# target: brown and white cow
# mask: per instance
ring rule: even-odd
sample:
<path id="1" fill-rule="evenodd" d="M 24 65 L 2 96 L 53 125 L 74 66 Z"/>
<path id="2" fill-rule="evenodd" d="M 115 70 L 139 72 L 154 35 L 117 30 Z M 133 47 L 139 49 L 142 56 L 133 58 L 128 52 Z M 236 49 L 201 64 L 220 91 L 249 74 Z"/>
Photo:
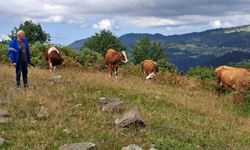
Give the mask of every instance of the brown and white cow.
<path id="1" fill-rule="evenodd" d="M 112 77 L 113 73 L 114 73 L 117 78 L 118 72 L 118 67 L 120 64 L 121 63 L 127 63 L 128 61 L 126 54 L 126 52 L 124 51 L 119 52 L 113 49 L 108 49 L 105 56 L 104 60 L 104 64 L 108 66 L 109 70 L 109 77 Z"/>
<path id="2" fill-rule="evenodd" d="M 54 69 L 58 67 L 59 65 L 63 64 L 64 60 L 60 54 L 59 50 L 55 47 L 53 46 L 51 47 L 47 50 L 46 51 L 45 55 L 46 59 L 48 62 L 49 69 L 51 72 L 53 68 Z"/>
<path id="3" fill-rule="evenodd" d="M 143 60 L 145 61 L 141 62 L 141 65 L 140 63 L 143 72 L 145 76 L 146 75 L 147 77 L 146 78 L 147 80 L 152 79 L 154 79 L 156 74 L 158 71 L 158 67 L 156 62 L 152 60 Z"/>
<path id="4" fill-rule="evenodd" d="M 250 88 L 250 73 L 247 69 L 243 68 L 239 68 L 227 66 L 221 66 L 215 69 L 215 73 L 219 86 L 225 86 L 230 88 L 236 91 L 246 90 L 246 89 Z"/>

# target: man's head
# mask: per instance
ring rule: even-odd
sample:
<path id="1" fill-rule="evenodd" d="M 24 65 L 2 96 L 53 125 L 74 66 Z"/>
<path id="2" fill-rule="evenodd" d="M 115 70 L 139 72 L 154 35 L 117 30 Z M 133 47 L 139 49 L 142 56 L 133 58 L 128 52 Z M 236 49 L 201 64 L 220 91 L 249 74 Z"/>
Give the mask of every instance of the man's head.
<path id="1" fill-rule="evenodd" d="M 19 40 L 23 40 L 25 36 L 25 32 L 23 30 L 19 30 L 17 33 L 17 37 Z"/>

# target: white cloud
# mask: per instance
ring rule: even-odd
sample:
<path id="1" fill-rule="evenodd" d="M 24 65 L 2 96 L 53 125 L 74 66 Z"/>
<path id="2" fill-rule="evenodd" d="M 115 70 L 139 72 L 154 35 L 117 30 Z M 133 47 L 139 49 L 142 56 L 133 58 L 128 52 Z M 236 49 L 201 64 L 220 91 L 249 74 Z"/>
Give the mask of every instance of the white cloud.
<path id="1" fill-rule="evenodd" d="M 10 40 L 10 38 L 5 34 L 0 34 L 0 41 L 6 40 Z"/>
<path id="2" fill-rule="evenodd" d="M 178 25 L 179 23 L 180 22 L 170 19 L 163 18 L 151 17 L 142 17 L 138 18 L 130 19 L 131 22 L 135 25 L 141 27 L 158 27 L 169 26 Z"/>
<path id="3" fill-rule="evenodd" d="M 214 28 L 218 28 L 222 27 L 222 24 L 220 20 L 215 20 L 211 22 L 211 26 Z"/>
<path id="4" fill-rule="evenodd" d="M 81 23 L 80 28 L 85 28 L 89 26 L 86 24 L 82 24 Z"/>
<path id="5" fill-rule="evenodd" d="M 218 20 L 214 20 L 210 22 L 210 24 L 212 27 L 213 28 L 219 28 L 230 27 L 234 26 L 234 25 L 228 22 L 227 21 L 223 22 L 222 21 L 217 19 Z"/>
<path id="6" fill-rule="evenodd" d="M 119 28 L 118 24 L 117 26 L 114 20 L 106 19 L 104 19 L 100 21 L 93 25 L 94 30 L 95 29 L 102 30 L 114 30 L 119 29 Z"/>
<path id="7" fill-rule="evenodd" d="M 63 22 L 63 17 L 58 15 L 54 15 L 56 16 L 50 16 L 46 18 L 38 19 L 39 22 L 52 23 L 59 23 Z"/>

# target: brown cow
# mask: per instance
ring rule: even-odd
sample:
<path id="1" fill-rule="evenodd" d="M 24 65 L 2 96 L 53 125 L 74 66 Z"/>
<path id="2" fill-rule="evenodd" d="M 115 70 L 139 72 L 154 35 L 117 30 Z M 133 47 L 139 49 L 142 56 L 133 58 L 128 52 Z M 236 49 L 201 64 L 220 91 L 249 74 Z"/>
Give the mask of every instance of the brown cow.
<path id="1" fill-rule="evenodd" d="M 250 86 L 250 73 L 247 69 L 243 68 L 239 68 L 226 66 L 221 66 L 215 69 L 215 74 L 218 81 L 219 86 L 225 86 L 230 88 L 239 92 L 239 91 L 248 89 Z"/>
<path id="2" fill-rule="evenodd" d="M 112 49 L 108 49 L 105 56 L 104 60 L 104 64 L 108 66 L 109 70 L 109 77 L 112 77 L 113 72 L 114 73 L 117 79 L 118 72 L 117 74 L 119 64 L 122 63 L 126 63 L 128 62 L 127 58 L 126 53 L 125 51 L 117 52 L 116 50 Z"/>
<path id="3" fill-rule="evenodd" d="M 46 59 L 48 62 L 49 70 L 52 71 L 52 69 L 56 69 L 59 65 L 63 64 L 64 60 L 61 56 L 59 50 L 56 48 L 52 46 L 53 47 L 50 47 L 47 51 L 46 49 L 46 53 L 45 55 Z"/>
<path id="4" fill-rule="evenodd" d="M 142 72 L 143 70 L 144 75 L 147 75 L 146 79 L 148 80 L 150 79 L 154 79 L 155 77 L 155 75 L 158 71 L 158 67 L 156 62 L 152 60 L 144 60 L 141 64 Z"/>

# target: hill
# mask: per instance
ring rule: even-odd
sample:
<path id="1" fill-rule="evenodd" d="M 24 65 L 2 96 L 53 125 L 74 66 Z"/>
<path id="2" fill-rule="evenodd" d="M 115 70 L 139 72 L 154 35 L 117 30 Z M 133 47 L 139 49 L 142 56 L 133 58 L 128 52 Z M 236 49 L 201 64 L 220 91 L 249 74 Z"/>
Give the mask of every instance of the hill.
<path id="1" fill-rule="evenodd" d="M 159 34 L 137 34 L 133 33 L 122 35 L 120 38 L 122 43 L 130 50 L 141 37 L 146 36 L 150 37 L 153 40 L 161 41 L 163 43 L 167 57 L 169 58 L 170 62 L 176 65 L 180 70 L 185 72 L 191 67 L 199 65 L 216 67 L 219 64 L 227 64 L 236 62 L 231 60 L 244 60 L 249 59 L 248 53 L 250 52 L 250 28 L 249 24 L 244 26 L 235 27 L 229 28 L 225 28 L 209 30 L 203 32 L 199 32 L 177 35 L 166 36 Z M 214 59 L 218 61 L 225 58 L 224 55 L 229 55 L 234 52 L 241 53 L 235 56 L 231 55 L 225 62 L 221 61 L 221 63 L 213 63 Z M 79 45 L 78 47 L 74 44 L 69 45 L 79 51 Z M 83 45 L 82 41 L 78 41 Z"/>
<path id="2" fill-rule="evenodd" d="M 75 41 L 69 45 L 68 46 L 78 51 L 81 49 L 86 39 L 83 39 Z"/>
<path id="3" fill-rule="evenodd" d="M 127 74 L 124 67 L 127 66 L 122 66 L 118 80 L 108 78 L 106 72 L 91 71 L 87 71 L 69 68 L 50 73 L 46 70 L 37 68 L 30 68 L 29 72 L 30 82 L 30 88 L 26 90 L 22 89 L 17 91 L 14 87 L 14 68 L 6 65 L 1 65 L 0 68 L 0 81 L 0 101 L 6 100 L 10 103 L 1 103 L 0 108 L 10 111 L 11 117 L 11 123 L 0 124 L 1 136 L 9 141 L 0 147 L 2 149 L 58 149 L 58 147 L 66 143 L 89 142 L 95 143 L 99 149 L 105 150 L 118 149 L 133 143 L 140 144 L 144 149 L 148 149 L 154 145 L 157 150 L 174 149 L 250 149 L 250 130 L 249 105 L 245 103 L 241 105 L 234 105 L 228 101 L 233 97 L 228 95 L 218 97 L 215 93 L 214 88 L 209 86 L 214 83 L 205 82 L 192 78 L 182 77 L 182 84 L 178 85 L 167 83 L 162 80 L 146 84 L 141 76 Z M 123 113 L 133 107 L 137 107 L 146 123 L 146 128 L 141 128 L 134 126 L 123 129 L 119 129 L 114 126 L 114 120 Z M 103 97 L 120 98 L 124 103 L 121 113 L 103 112 L 98 111 L 99 97 Z M 35 116 L 34 109 L 41 106 L 47 108 L 49 113 L 49 118 L 42 120 L 37 120 Z M 56 75 L 60 75 L 64 78 L 58 83 L 50 82 L 49 78 Z"/>

